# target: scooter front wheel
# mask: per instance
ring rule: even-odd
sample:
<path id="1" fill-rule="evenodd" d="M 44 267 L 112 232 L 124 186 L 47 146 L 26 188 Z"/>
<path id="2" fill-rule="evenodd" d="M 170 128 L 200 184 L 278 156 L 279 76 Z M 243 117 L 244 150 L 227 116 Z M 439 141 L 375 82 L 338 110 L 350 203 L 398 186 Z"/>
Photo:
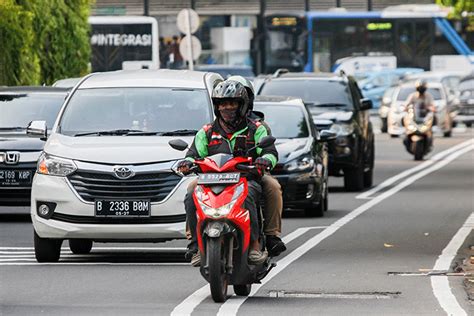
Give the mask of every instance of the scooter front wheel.
<path id="1" fill-rule="evenodd" d="M 417 162 L 418 161 L 423 159 L 424 151 L 423 144 L 419 141 L 414 143 L 413 154 L 414 152 L 414 158 Z"/>
<path id="2" fill-rule="evenodd" d="M 224 302 L 227 298 L 227 290 L 228 286 L 227 277 L 225 270 L 226 259 L 226 255 L 223 235 L 219 238 L 210 238 L 207 240 L 207 244 L 209 275 L 209 280 L 211 292 L 212 299 L 216 302 Z"/>

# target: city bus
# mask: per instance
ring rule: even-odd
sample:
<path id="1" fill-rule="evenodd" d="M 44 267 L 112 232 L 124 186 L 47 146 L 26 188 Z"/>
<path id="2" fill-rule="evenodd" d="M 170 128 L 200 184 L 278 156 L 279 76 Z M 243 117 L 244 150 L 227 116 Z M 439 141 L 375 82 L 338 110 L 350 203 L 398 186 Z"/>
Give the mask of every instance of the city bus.
<path id="1" fill-rule="evenodd" d="M 389 7 L 382 11 L 365 11 L 361 12 L 335 11 L 309 11 L 304 14 L 281 14 L 267 15 L 265 21 L 266 35 L 264 72 L 270 73 L 279 68 L 286 68 L 291 71 L 331 71 L 337 60 L 353 56 L 395 56 L 399 67 L 412 67 L 430 69 L 430 60 L 432 55 L 460 55 L 473 56 L 473 52 L 466 44 L 446 19 L 447 13 L 436 6 L 419 6 L 401 6 Z"/>

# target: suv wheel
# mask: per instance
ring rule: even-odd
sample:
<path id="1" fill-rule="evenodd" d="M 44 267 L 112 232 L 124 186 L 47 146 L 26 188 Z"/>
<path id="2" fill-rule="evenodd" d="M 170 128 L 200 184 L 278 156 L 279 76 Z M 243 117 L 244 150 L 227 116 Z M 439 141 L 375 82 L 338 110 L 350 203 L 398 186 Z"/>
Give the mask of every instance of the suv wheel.
<path id="1" fill-rule="evenodd" d="M 363 189 L 364 187 L 364 167 L 362 163 L 359 163 L 357 167 L 344 169 L 344 186 L 345 190 L 350 192 L 359 191 Z"/>
<path id="2" fill-rule="evenodd" d="M 89 254 L 92 248 L 92 246 L 93 242 L 91 240 L 77 239 L 70 239 L 69 242 L 69 246 L 71 251 L 75 254 Z"/>
<path id="3" fill-rule="evenodd" d="M 373 184 L 373 173 L 374 167 L 375 151 L 374 140 L 372 140 L 370 150 L 368 165 L 369 166 L 369 170 L 365 171 L 363 180 L 365 189 L 366 188 L 370 188 Z"/>
<path id="4" fill-rule="evenodd" d="M 381 128 L 381 132 L 383 133 L 387 133 L 388 131 L 388 125 L 387 118 L 381 118 L 382 123 Z"/>
<path id="5" fill-rule="evenodd" d="M 56 262 L 59 260 L 61 248 L 62 240 L 42 238 L 38 236 L 35 230 L 34 233 L 34 239 L 35 257 L 38 262 Z"/>

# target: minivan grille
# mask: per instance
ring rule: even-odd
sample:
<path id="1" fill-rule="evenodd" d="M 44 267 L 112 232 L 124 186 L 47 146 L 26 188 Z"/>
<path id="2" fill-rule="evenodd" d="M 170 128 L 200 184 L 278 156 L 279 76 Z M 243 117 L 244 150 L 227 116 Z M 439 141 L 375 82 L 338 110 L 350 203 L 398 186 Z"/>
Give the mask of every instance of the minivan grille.
<path id="1" fill-rule="evenodd" d="M 97 199 L 149 199 L 153 202 L 158 202 L 164 200 L 180 181 L 181 177 L 171 172 L 158 172 L 138 174 L 129 179 L 123 180 L 118 179 L 111 174 L 94 172 L 88 172 L 78 171 L 68 177 L 70 182 L 78 194 L 85 200 L 91 202 Z"/>

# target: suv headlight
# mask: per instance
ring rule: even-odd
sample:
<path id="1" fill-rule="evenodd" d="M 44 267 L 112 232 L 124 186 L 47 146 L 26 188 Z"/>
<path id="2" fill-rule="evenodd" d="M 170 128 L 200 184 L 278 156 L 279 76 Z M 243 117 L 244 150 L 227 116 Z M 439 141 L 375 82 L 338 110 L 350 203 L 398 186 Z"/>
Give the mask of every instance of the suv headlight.
<path id="1" fill-rule="evenodd" d="M 336 136 L 347 136 L 353 133 L 354 131 L 354 126 L 352 123 L 346 124 L 348 123 L 336 123 L 331 126 L 330 131 L 334 132 L 338 135 Z"/>
<path id="2" fill-rule="evenodd" d="M 52 156 L 43 152 L 40 156 L 38 160 L 37 168 L 37 172 L 40 174 L 56 176 L 67 176 L 76 171 L 77 167 L 73 161 L 69 159 L 60 158 L 58 157 Z"/>
<path id="3" fill-rule="evenodd" d="M 204 203 L 203 200 L 205 194 L 201 186 L 198 185 L 195 190 L 195 194 L 197 198 L 199 204 L 204 213 L 209 216 L 216 218 L 222 217 L 228 215 L 234 206 L 237 200 L 241 195 L 244 190 L 244 183 L 237 186 L 230 202 L 229 203 L 217 208 L 213 208 Z"/>
<path id="4" fill-rule="evenodd" d="M 289 172 L 300 172 L 310 170 L 314 168 L 315 162 L 313 158 L 309 156 L 305 156 L 292 160 L 284 165 L 283 169 Z"/>

